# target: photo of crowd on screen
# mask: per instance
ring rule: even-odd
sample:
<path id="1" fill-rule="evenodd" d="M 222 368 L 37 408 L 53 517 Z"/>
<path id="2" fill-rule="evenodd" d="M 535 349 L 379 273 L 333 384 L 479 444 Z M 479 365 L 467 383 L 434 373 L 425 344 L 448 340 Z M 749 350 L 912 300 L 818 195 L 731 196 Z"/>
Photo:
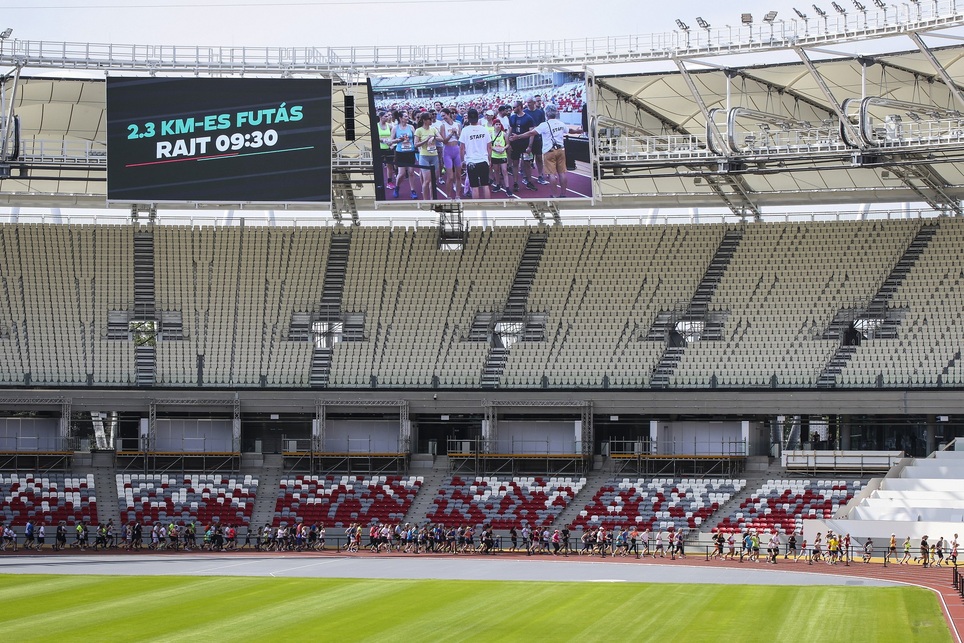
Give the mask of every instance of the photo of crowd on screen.
<path id="1" fill-rule="evenodd" d="M 524 74 L 490 74 L 482 76 L 419 76 L 371 78 L 372 147 L 375 151 L 375 175 L 376 201 L 388 202 L 580 198 L 591 198 L 592 181 L 589 175 L 585 75 L 580 73 L 556 72 Z M 542 136 L 519 136 L 547 121 L 547 110 L 566 128 L 555 127 L 564 139 L 543 145 Z M 585 143 L 565 159 L 566 149 L 554 155 L 563 157 L 563 168 L 544 166 L 543 148 L 556 146 L 572 150 L 566 139 L 581 139 Z M 487 133 L 481 140 L 486 151 L 480 152 L 479 135 L 483 130 Z"/>

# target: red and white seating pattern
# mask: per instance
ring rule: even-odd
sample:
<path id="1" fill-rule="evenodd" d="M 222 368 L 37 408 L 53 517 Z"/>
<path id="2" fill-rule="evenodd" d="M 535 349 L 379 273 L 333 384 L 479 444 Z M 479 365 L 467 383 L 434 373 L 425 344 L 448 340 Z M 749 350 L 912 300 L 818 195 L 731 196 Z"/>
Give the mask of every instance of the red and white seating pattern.
<path id="1" fill-rule="evenodd" d="M 487 524 L 498 530 L 527 525 L 531 527 L 548 527 L 585 485 L 585 478 L 557 477 L 527 477 L 505 478 L 486 476 L 466 480 L 455 475 L 450 482 L 441 488 L 433 501 L 435 506 L 427 517 L 429 521 L 446 525 L 459 524 L 478 525 Z"/>
<path id="2" fill-rule="evenodd" d="M 601 487 L 581 512 L 573 524 L 578 528 L 601 526 L 612 528 L 618 526 L 626 528 L 636 526 L 641 529 L 698 529 L 703 522 L 746 485 L 744 480 L 726 479 L 677 479 L 673 478 L 637 479 L 624 478 L 619 482 Z"/>
<path id="3" fill-rule="evenodd" d="M 330 526 L 347 526 L 353 523 L 368 525 L 376 522 L 387 523 L 398 523 L 404 518 L 423 482 L 422 476 L 405 476 L 379 475 L 370 477 L 331 475 L 323 476 L 299 475 L 293 478 L 282 479 L 276 504 L 274 519 L 275 526 L 300 522 Z"/>
<path id="4" fill-rule="evenodd" d="M 69 526 L 83 521 L 89 524 L 97 523 L 97 501 L 95 493 L 93 475 L 73 476 L 52 473 L 46 474 L 14 474 L 0 474 L 0 522 L 22 527 L 28 520 L 53 526 L 64 520 Z"/>
<path id="5" fill-rule="evenodd" d="M 116 478 L 121 523 L 135 521 L 142 524 L 190 521 L 197 521 L 204 525 L 214 522 L 229 524 L 247 525 L 250 521 L 259 480 L 248 475 L 240 479 L 213 474 L 190 474 L 180 475 L 158 474 L 117 474 Z"/>
<path id="6" fill-rule="evenodd" d="M 720 523 L 717 529 L 726 532 L 750 529 L 760 532 L 767 532 L 777 529 L 787 533 L 802 532 L 804 518 L 829 519 L 842 506 L 846 505 L 861 489 L 865 483 L 858 480 L 848 482 L 840 480 L 798 480 L 770 480 L 740 505 L 738 509 Z"/>

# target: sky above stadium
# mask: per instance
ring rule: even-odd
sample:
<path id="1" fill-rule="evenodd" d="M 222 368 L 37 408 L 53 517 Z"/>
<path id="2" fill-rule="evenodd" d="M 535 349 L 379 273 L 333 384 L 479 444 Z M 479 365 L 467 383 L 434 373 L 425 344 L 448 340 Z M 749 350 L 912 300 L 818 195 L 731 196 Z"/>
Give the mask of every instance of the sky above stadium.
<path id="1" fill-rule="evenodd" d="M 550 3 L 525 3 L 515 0 L 299 0 L 272 2 L 244 0 L 153 0 L 96 0 L 88 3 L 75 0 L 0 0 L 0 29 L 14 28 L 14 37 L 23 40 L 133 44 L 260 46 L 330 46 L 486 42 L 595 37 L 675 31 L 677 17 L 695 29 L 698 15 L 715 28 L 740 25 L 741 13 L 750 12 L 759 21 L 767 11 L 774 10 L 787 20 L 794 15 L 792 5 L 784 0 L 743 0 L 734 4 L 700 0 L 672 4 L 647 0 L 560 0 Z M 797 4 L 812 13 L 807 1 Z"/>

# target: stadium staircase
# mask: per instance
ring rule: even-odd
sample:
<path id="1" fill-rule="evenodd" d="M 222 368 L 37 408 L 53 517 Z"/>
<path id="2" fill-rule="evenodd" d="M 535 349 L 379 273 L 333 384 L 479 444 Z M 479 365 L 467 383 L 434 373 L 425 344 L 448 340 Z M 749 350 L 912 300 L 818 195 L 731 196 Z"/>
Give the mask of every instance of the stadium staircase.
<path id="1" fill-rule="evenodd" d="M 424 524 L 427 520 L 427 516 L 434 507 L 434 502 L 439 490 L 451 477 L 449 460 L 448 456 L 436 456 L 434 465 L 431 470 L 426 470 L 423 475 L 420 471 L 412 471 L 413 474 L 422 474 L 424 479 L 419 492 L 412 503 L 403 519 L 403 523 Z"/>
<path id="2" fill-rule="evenodd" d="M 556 518 L 553 524 L 553 528 L 561 529 L 565 526 L 573 524 L 581 511 L 592 501 L 593 496 L 602 486 L 614 482 L 612 471 L 605 467 L 604 468 L 591 471 L 586 473 L 586 483 L 582 488 Z"/>
<path id="3" fill-rule="evenodd" d="M 252 529 L 266 524 L 272 524 L 276 507 L 281 480 L 284 474 L 283 465 L 283 456 L 279 454 L 265 454 L 262 467 L 245 467 L 241 472 L 242 476 L 248 474 L 258 479 L 258 491 L 252 512 L 250 524 Z"/>
<path id="4" fill-rule="evenodd" d="M 787 477 L 782 467 L 777 466 L 770 469 L 760 471 L 754 470 L 749 470 L 743 473 L 746 484 L 740 492 L 732 496 L 729 501 L 719 507 L 708 520 L 704 521 L 697 532 L 691 532 L 688 536 L 687 541 L 692 544 L 710 544 L 711 535 L 721 522 L 739 509 L 743 502 L 759 492 L 759 490 L 768 479 Z"/>
<path id="5" fill-rule="evenodd" d="M 852 332 L 856 320 L 863 319 L 874 321 L 877 325 L 869 338 L 886 339 L 896 339 L 898 328 L 904 315 L 904 310 L 889 308 L 890 301 L 938 231 L 939 223 L 927 224 L 922 226 L 871 300 L 868 306 L 864 310 L 845 309 L 838 311 L 821 338 L 842 342 L 825 366 L 817 381 L 817 388 L 832 388 L 836 386 L 838 378 L 857 351 L 858 347 L 855 343 L 845 342 L 848 332 Z"/>
<path id="6" fill-rule="evenodd" d="M 678 323 L 702 324 L 700 339 L 711 341 L 722 341 L 722 330 L 725 316 L 718 313 L 710 313 L 709 306 L 719 284 L 743 237 L 743 229 L 734 229 L 726 231 L 704 274 L 683 314 L 678 316 L 669 311 L 660 311 L 646 336 L 645 340 L 668 342 L 663 354 L 653 371 L 650 384 L 651 388 L 664 389 L 669 387 L 670 380 L 685 352 L 685 342 L 673 343 L 668 340 L 674 335 Z"/>
<path id="7" fill-rule="evenodd" d="M 155 305 L 154 236 L 150 228 L 142 229 L 134 233 L 134 299 L 133 322 L 144 324 L 142 334 L 135 334 L 135 362 L 136 382 L 137 386 L 151 386 L 155 384 L 156 362 L 156 315 Z"/>
<path id="8" fill-rule="evenodd" d="M 528 313 L 527 306 L 530 291 L 541 261 L 549 236 L 543 232 L 530 232 L 528 237 L 507 298 L 501 316 L 488 312 L 478 313 L 471 326 L 469 341 L 490 341 L 490 347 L 483 370 L 481 382 L 482 388 L 497 388 L 506 365 L 510 346 L 499 340 L 498 333 L 494 332 L 497 324 L 521 324 L 521 340 L 526 341 L 545 341 L 546 314 Z"/>
<path id="9" fill-rule="evenodd" d="M 119 512 L 115 464 L 113 460 L 113 453 L 108 451 L 100 452 L 91 452 L 90 465 L 76 464 L 72 469 L 72 475 L 79 476 L 94 475 L 94 490 L 97 500 L 97 522 L 106 524 L 109 520 L 113 520 L 114 527 L 121 525 Z M 115 535 L 121 533 L 115 529 Z"/>
<path id="10" fill-rule="evenodd" d="M 318 317 L 318 321 L 333 323 L 343 323 L 341 308 L 351 240 L 351 233 L 332 234 L 322 288 Z M 332 345 L 316 346 L 313 351 L 309 382 L 312 388 L 323 388 L 328 386 L 332 359 Z M 307 329 L 310 338 L 310 322 Z"/>

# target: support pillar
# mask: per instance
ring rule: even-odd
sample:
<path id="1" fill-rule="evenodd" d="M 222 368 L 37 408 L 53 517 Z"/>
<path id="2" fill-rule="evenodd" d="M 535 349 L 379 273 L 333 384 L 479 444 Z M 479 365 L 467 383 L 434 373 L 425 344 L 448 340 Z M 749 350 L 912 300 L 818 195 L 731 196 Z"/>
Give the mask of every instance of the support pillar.
<path id="1" fill-rule="evenodd" d="M 315 419 L 313 425 L 313 440 L 312 449 L 316 452 L 324 452 L 326 429 L 326 405 L 322 402 L 318 402 L 315 407 Z"/>
<path id="2" fill-rule="evenodd" d="M 156 401 L 151 400 L 149 405 L 148 432 L 143 444 L 141 445 L 144 451 L 152 451 L 156 437 L 156 433 L 157 427 L 156 423 L 157 417 L 157 406 Z"/>
<path id="3" fill-rule="evenodd" d="M 485 450 L 489 451 L 489 445 L 493 443 L 498 434 L 497 419 L 497 410 L 494 404 L 490 403 L 489 401 L 483 400 L 484 414 L 484 418 L 482 424 L 482 438 L 485 445 Z"/>
<path id="4" fill-rule="evenodd" d="M 843 415 L 838 418 L 840 449 L 844 451 L 851 450 L 852 440 L 852 436 L 850 416 Z"/>
<path id="5" fill-rule="evenodd" d="M 925 456 L 929 455 L 937 449 L 936 434 L 937 427 L 936 416 L 932 415 L 927 415 L 926 434 L 926 451 Z"/>
<path id="6" fill-rule="evenodd" d="M 581 430 L 582 452 L 583 457 L 588 458 L 593 455 L 594 447 L 593 407 L 591 401 L 587 401 L 582 408 L 581 419 Z"/>
<path id="7" fill-rule="evenodd" d="M 60 437 L 66 441 L 72 437 L 71 425 L 72 403 L 70 399 L 66 398 L 62 400 L 61 407 L 61 417 L 59 425 L 59 429 Z"/>
<path id="8" fill-rule="evenodd" d="M 241 449 L 241 432 L 242 428 L 241 423 L 241 406 L 239 396 L 236 392 L 234 399 L 232 418 L 232 448 L 235 453 L 240 453 Z"/>
<path id="9" fill-rule="evenodd" d="M 409 405 L 407 401 L 402 401 L 400 405 L 399 416 L 400 416 L 399 437 L 399 442 L 398 449 L 400 453 L 412 454 L 411 435 L 411 424 L 409 416 Z"/>

